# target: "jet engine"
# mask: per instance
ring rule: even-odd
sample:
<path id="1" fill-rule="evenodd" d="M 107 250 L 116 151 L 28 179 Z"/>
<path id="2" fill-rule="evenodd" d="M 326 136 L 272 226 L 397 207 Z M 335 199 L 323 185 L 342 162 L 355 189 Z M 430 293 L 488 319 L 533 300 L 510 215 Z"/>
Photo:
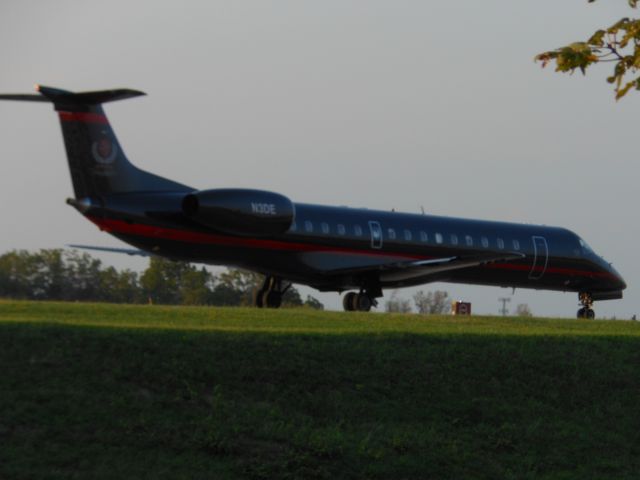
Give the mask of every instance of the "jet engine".
<path id="1" fill-rule="evenodd" d="M 182 202 L 182 208 L 184 215 L 198 223 L 216 230 L 232 234 L 258 236 L 267 236 L 281 234 L 287 231 L 293 222 L 295 211 L 293 203 L 285 196 L 275 193 L 266 191 L 246 189 L 212 189 L 194 192 L 185 196 Z"/>

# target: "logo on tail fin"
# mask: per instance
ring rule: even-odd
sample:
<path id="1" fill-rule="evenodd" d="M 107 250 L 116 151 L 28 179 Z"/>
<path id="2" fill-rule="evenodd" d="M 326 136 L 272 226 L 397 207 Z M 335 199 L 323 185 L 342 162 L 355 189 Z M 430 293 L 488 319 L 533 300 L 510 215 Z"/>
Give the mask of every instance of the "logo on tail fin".
<path id="1" fill-rule="evenodd" d="M 93 142 L 91 149 L 93 157 L 96 163 L 94 167 L 94 174 L 102 176 L 111 176 L 115 174 L 114 165 L 115 160 L 118 153 L 118 148 L 109 137 L 104 134 L 97 141 Z"/>
<path id="2" fill-rule="evenodd" d="M 104 136 L 92 144 L 92 153 L 95 160 L 100 164 L 105 165 L 109 165 L 113 163 L 117 154 L 117 146 L 113 144 L 111 140 L 108 137 Z"/>

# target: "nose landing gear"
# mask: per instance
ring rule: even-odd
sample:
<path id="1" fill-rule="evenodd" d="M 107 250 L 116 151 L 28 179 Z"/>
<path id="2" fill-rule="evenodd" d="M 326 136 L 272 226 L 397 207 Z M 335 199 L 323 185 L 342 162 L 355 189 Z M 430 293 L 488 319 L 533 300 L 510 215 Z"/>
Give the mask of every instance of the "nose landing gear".
<path id="1" fill-rule="evenodd" d="M 595 311 L 591 308 L 593 305 L 593 299 L 591 294 L 587 292 L 579 292 L 579 300 L 582 307 L 578 310 L 577 314 L 577 318 L 595 319 Z"/>

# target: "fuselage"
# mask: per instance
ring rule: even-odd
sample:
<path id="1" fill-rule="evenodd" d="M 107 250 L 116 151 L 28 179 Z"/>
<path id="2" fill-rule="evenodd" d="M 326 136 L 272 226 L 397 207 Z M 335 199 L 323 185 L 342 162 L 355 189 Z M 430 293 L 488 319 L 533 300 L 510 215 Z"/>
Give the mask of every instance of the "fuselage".
<path id="1" fill-rule="evenodd" d="M 112 195 L 83 212 L 98 226 L 128 243 L 156 254 L 186 261 L 238 266 L 281 277 L 325 291 L 342 291 L 360 287 L 375 266 L 382 264 L 455 257 L 472 257 L 489 254 L 518 253 L 522 257 L 513 260 L 416 276 L 413 272 L 378 270 L 376 280 L 382 288 L 396 288 L 436 281 L 591 293 L 595 296 L 615 298 L 627 285 L 614 268 L 600 257 L 576 234 L 564 228 L 362 209 L 295 203 L 295 220 L 283 234 L 265 236 L 235 235 L 202 226 L 179 213 L 185 192 L 176 193 Z"/>

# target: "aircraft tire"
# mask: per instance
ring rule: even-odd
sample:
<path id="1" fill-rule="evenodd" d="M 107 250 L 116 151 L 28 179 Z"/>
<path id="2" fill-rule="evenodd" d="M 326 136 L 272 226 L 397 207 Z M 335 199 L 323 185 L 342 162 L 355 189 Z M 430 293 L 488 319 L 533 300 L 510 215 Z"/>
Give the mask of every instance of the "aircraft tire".
<path id="1" fill-rule="evenodd" d="M 255 293 L 254 298 L 254 306 L 258 308 L 263 308 L 264 304 L 263 301 L 264 293 L 261 289 Z"/>
<path id="2" fill-rule="evenodd" d="M 356 310 L 364 312 L 368 312 L 371 310 L 372 304 L 371 298 L 367 295 L 363 293 L 357 294 L 354 300 L 354 305 Z"/>
<path id="3" fill-rule="evenodd" d="M 275 309 L 280 307 L 282 302 L 282 296 L 279 292 L 273 291 L 268 291 L 263 294 L 262 301 L 264 307 L 269 308 L 273 308 Z"/>
<path id="4" fill-rule="evenodd" d="M 577 318 L 579 319 L 584 318 L 586 317 L 585 312 L 586 309 L 584 308 L 580 308 L 577 312 Z"/>
<path id="5" fill-rule="evenodd" d="M 343 307 L 345 311 L 354 311 L 355 309 L 355 297 L 358 295 L 354 292 L 349 292 L 344 295 L 343 300 Z"/>
<path id="6" fill-rule="evenodd" d="M 586 309 L 585 316 L 585 318 L 590 319 L 595 319 L 595 314 L 594 310 L 589 308 L 590 309 Z"/>

